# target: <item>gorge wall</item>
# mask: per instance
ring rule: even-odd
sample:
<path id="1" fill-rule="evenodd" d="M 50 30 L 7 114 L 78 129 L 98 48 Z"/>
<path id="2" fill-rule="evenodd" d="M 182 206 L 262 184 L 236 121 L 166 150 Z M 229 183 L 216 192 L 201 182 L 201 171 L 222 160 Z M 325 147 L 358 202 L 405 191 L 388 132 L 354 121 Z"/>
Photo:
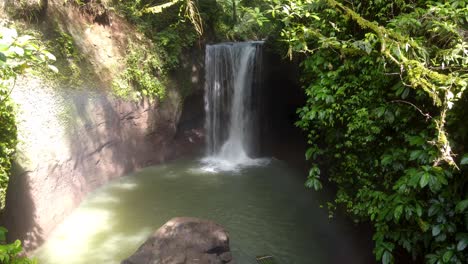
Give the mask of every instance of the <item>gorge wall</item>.
<path id="1" fill-rule="evenodd" d="M 117 98 L 110 93 L 108 87 L 110 83 L 123 69 L 126 49 L 129 41 L 144 41 L 144 37 L 138 34 L 135 28 L 114 14 L 111 23 L 104 24 L 81 12 L 71 5 L 64 5 L 62 1 L 48 1 L 40 27 L 47 29 L 50 24 L 58 23 L 62 29 L 72 36 L 80 52 L 86 56 L 86 65 L 94 74 L 75 87 L 67 87 L 52 84 L 40 77 L 25 77 L 18 80 L 11 96 L 18 105 L 17 119 L 19 138 L 18 152 L 8 189 L 6 207 L 0 219 L 0 224 L 8 229 L 9 240 L 19 239 L 23 241 L 25 250 L 29 252 L 39 246 L 53 230 L 82 200 L 87 194 L 111 180 L 143 167 L 155 164 L 198 151 L 203 141 L 197 118 L 189 114 L 182 114 L 183 99 L 179 92 L 177 80 L 170 82 L 165 99 L 152 102 L 146 100 L 137 102 Z M 192 80 L 191 89 L 200 90 L 200 66 L 197 50 L 185 57 L 181 71 L 185 70 Z"/>

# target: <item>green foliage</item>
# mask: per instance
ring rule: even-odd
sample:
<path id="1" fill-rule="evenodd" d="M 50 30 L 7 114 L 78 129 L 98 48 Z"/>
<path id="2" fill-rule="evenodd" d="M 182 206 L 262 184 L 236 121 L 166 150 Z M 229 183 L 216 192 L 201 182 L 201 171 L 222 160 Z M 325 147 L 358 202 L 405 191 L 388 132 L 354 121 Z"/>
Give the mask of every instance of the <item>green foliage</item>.
<path id="1" fill-rule="evenodd" d="M 270 26 L 271 24 L 265 22 L 269 21 L 259 7 L 255 6 L 256 7 L 241 6 L 238 13 L 239 15 L 237 22 L 233 27 L 231 31 L 226 33 L 230 38 L 236 40 L 260 40 L 266 38 L 269 34 L 271 30 Z"/>
<path id="2" fill-rule="evenodd" d="M 12 102 L 8 98 L 10 91 L 7 87 L 2 85 L 0 88 L 0 206 L 2 209 L 5 205 L 6 190 L 8 185 L 9 175 L 11 164 L 11 158 L 15 150 L 17 139 L 17 134 L 15 122 L 14 110 L 14 106 Z"/>
<path id="3" fill-rule="evenodd" d="M 7 244 L 6 241 L 6 235 L 7 231 L 4 227 L 0 227 L 0 263 L 9 264 L 36 264 L 37 262 L 36 260 L 25 257 L 19 256 L 22 251 L 21 241 L 17 240 L 11 244 Z"/>
<path id="4" fill-rule="evenodd" d="M 162 63 L 155 52 L 149 52 L 134 45 L 130 45 L 126 59 L 126 69 L 113 83 L 113 89 L 118 96 L 126 98 L 130 98 L 134 100 L 138 100 L 144 97 L 152 99 L 159 98 L 163 98 L 165 94 L 165 76 L 157 76 L 158 73 L 162 73 Z"/>
<path id="5" fill-rule="evenodd" d="M 53 70 L 56 70 L 55 66 L 48 64 L 47 61 L 54 61 L 55 57 L 50 53 L 42 48 L 37 44 L 32 36 L 27 35 L 19 36 L 16 30 L 2 26 L 0 29 L 0 210 L 4 208 L 5 204 L 5 198 L 11 164 L 12 155 L 14 154 L 17 140 L 17 134 L 14 113 L 14 105 L 10 98 L 10 95 L 15 84 L 16 76 L 32 66 L 46 66 Z"/>
<path id="6" fill-rule="evenodd" d="M 217 0 L 218 10 L 216 20 L 212 22 L 215 27 L 215 32 L 219 39 L 223 40 L 227 39 L 232 40 L 260 40 L 268 37 L 274 30 L 275 24 L 267 22 L 271 21 L 266 16 L 265 11 L 268 7 L 267 1 L 255 0 Z"/>
<path id="7" fill-rule="evenodd" d="M 155 14 L 161 13 L 165 9 L 175 5 L 181 3 L 184 10 L 184 14 L 183 17 L 189 19 L 197 33 L 201 36 L 204 30 L 203 27 L 203 20 L 201 17 L 198 7 L 197 0 L 172 0 L 172 1 L 162 4 L 144 9 L 143 12 L 149 12 Z"/>
<path id="8" fill-rule="evenodd" d="M 59 30 L 57 33 L 60 35 L 54 40 L 56 40 L 55 49 L 53 50 L 58 50 L 58 54 L 60 54 L 63 59 L 67 62 L 67 67 L 60 67 L 66 71 L 63 73 L 68 75 L 66 79 L 70 81 L 78 82 L 80 78 L 81 74 L 81 70 L 79 64 L 82 60 L 82 57 L 80 53 L 77 49 L 75 43 L 73 39 L 70 35 L 65 32 Z"/>
<path id="9" fill-rule="evenodd" d="M 198 16 L 197 7 L 193 5 L 192 1 L 162 1 L 166 3 L 158 1 L 119 1 L 116 5 L 116 10 L 126 16 L 128 20 L 135 24 L 146 37 L 151 40 L 153 46 L 145 50 L 137 45 L 130 45 L 127 52 L 126 69 L 119 78 L 113 82 L 114 91 L 120 96 L 129 97 L 134 99 L 138 99 L 144 96 L 154 99 L 164 97 L 167 81 L 167 77 L 173 70 L 178 68 L 180 64 L 180 58 L 183 51 L 191 47 L 197 39 L 198 33 L 202 32 L 201 24 L 202 18 Z M 190 21 L 184 21 L 186 17 Z M 194 22 L 193 18 L 199 22 Z"/>
<path id="10" fill-rule="evenodd" d="M 56 25 L 51 37 L 55 41 L 47 41 L 46 44 L 49 49 L 58 57 L 57 64 L 60 69 L 60 72 L 54 70 L 53 72 L 42 69 L 36 69 L 43 76 L 47 76 L 46 79 L 51 80 L 58 80 L 70 87 L 77 87 L 83 82 L 82 80 L 86 73 L 84 73 L 80 64 L 83 62 L 83 56 L 77 48 L 73 38 L 66 32 L 60 29 L 58 25 Z M 38 34 L 38 37 L 43 37 L 42 35 Z M 91 73 L 87 74 L 91 76 Z"/>
<path id="11" fill-rule="evenodd" d="M 185 20 L 184 10 L 186 10 L 185 1 L 168 1 L 170 4 L 159 12 L 144 11 L 152 8 L 149 6 L 160 6 L 154 3 L 155 1 L 125 1 L 119 1 L 115 8 L 124 15 L 139 28 L 139 30 L 155 43 L 160 48 L 159 53 L 164 53 L 161 55 L 170 58 L 168 65 L 163 67 L 166 69 L 172 69 L 178 63 L 178 59 L 175 62 L 173 58 L 178 58 L 180 56 L 180 52 L 185 48 L 191 47 L 197 38 L 197 33 L 193 25 Z"/>
<path id="12" fill-rule="evenodd" d="M 53 39 L 56 41 L 56 48 L 62 56 L 66 59 L 73 59 L 79 61 L 82 59 L 80 54 L 76 47 L 75 43 L 72 36 L 71 36 L 65 32 L 60 30 L 56 30 L 57 37 Z"/>
<path id="13" fill-rule="evenodd" d="M 193 44 L 196 39 L 196 35 L 193 30 L 187 28 L 192 26 L 186 25 L 179 25 L 177 29 L 171 28 L 166 29 L 154 34 L 154 42 L 158 50 L 158 54 L 161 58 L 162 66 L 161 64 L 161 69 L 167 72 L 169 72 L 175 69 L 179 66 L 180 61 L 180 57 L 184 49 L 190 48 L 187 43 Z"/>
<path id="14" fill-rule="evenodd" d="M 374 228 L 375 256 L 384 263 L 398 262 L 396 253 L 406 251 L 415 259 L 423 259 L 428 263 L 463 263 L 468 258 L 466 250 L 468 221 L 466 165 L 468 161 L 464 148 L 467 141 L 466 100 L 462 100 L 468 81 L 467 65 L 468 55 L 465 26 L 468 21 L 468 10 L 464 1 L 397 1 L 273 0 L 263 16 L 280 28 L 280 40 L 287 44 L 289 57 L 300 55 L 302 59 L 304 90 L 308 99 L 306 105 L 297 111 L 301 118 L 296 124 L 308 133 L 309 148 L 305 156 L 313 163 L 306 186 L 321 189 L 320 177 L 322 171 L 338 188 L 334 203 L 343 205 L 351 216 L 358 221 L 370 221 Z"/>

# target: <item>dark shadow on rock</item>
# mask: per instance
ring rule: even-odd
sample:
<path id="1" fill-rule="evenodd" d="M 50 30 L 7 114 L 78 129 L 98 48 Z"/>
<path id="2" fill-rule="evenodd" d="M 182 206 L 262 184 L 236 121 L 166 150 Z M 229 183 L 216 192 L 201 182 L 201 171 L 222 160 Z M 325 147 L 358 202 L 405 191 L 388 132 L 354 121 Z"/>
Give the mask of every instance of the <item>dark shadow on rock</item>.
<path id="1" fill-rule="evenodd" d="M 6 206 L 0 218 L 0 226 L 5 226 L 8 230 L 8 242 L 12 242 L 17 239 L 23 241 L 27 239 L 27 242 L 23 244 L 24 249 L 26 250 L 34 248 L 43 243 L 42 229 L 36 222 L 37 213 L 31 193 L 32 185 L 31 187 L 29 178 L 31 171 L 24 170 L 21 166 L 14 162 L 7 191 L 6 202 Z M 27 233 L 23 232 L 27 229 Z"/>
<path id="2" fill-rule="evenodd" d="M 306 101 L 306 97 L 303 90 L 298 82 L 300 78 L 300 69 L 296 61 L 288 61 L 282 58 L 266 43 L 264 48 L 263 63 L 265 66 L 263 70 L 264 81 L 261 96 L 264 101 L 261 106 L 260 118 L 261 126 L 260 136 L 261 152 L 261 156 L 272 156 L 281 160 L 285 161 L 293 167 L 307 171 L 308 165 L 305 159 L 305 152 L 307 148 L 307 139 L 306 135 L 302 130 L 295 126 L 295 123 L 299 118 L 296 112 L 298 108 L 304 105 Z"/>

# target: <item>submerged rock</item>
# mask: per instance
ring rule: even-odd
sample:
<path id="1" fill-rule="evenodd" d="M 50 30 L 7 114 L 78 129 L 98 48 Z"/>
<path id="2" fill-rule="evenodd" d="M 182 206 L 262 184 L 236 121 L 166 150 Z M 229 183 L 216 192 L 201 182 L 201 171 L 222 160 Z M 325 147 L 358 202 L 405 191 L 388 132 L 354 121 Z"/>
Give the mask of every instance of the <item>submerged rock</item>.
<path id="1" fill-rule="evenodd" d="M 149 237 L 146 241 L 132 256 L 121 262 L 121 264 L 224 264 L 226 263 L 233 264 L 232 256 L 230 252 L 228 234 L 223 227 L 211 221 L 196 218 L 184 217 L 178 217 L 170 220 Z"/>

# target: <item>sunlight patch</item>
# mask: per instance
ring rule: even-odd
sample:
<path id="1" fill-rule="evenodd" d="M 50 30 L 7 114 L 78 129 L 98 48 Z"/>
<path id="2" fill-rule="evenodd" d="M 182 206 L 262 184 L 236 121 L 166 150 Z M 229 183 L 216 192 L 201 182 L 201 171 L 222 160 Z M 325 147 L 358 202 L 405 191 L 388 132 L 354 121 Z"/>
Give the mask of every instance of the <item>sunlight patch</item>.
<path id="1" fill-rule="evenodd" d="M 73 214 L 62 223 L 56 230 L 49 241 L 46 247 L 39 250 L 38 254 L 39 258 L 41 255 L 50 256 L 55 256 L 52 258 L 47 259 L 68 260 L 80 259 L 80 252 L 85 252 L 91 250 L 89 247 L 90 243 L 83 243 L 83 241 L 90 241 L 97 233 L 108 232 L 112 227 L 110 213 L 100 210 L 90 209 L 92 210 L 84 210 L 79 213 Z"/>
<path id="2" fill-rule="evenodd" d="M 122 182 L 117 185 L 114 185 L 113 188 L 117 188 L 125 190 L 133 190 L 137 188 L 139 186 L 136 183 L 132 182 Z"/>

